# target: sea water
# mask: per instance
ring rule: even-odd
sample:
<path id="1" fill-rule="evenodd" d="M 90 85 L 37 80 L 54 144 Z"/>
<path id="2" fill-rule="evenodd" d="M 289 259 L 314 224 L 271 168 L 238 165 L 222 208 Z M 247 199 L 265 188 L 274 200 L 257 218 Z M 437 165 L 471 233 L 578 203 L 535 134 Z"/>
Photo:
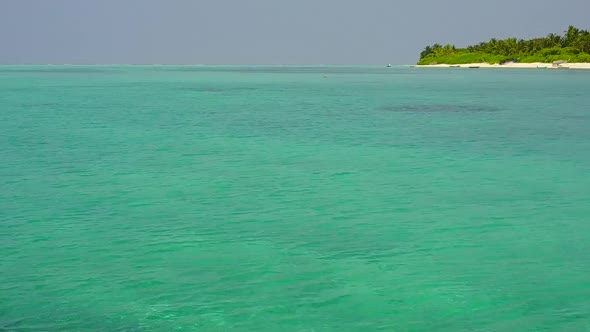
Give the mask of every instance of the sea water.
<path id="1" fill-rule="evenodd" d="M 305 67 L 157 66 L 0 66 L 0 331 L 586 331 L 590 330 L 590 71 L 554 70 L 436 69 L 400 67 L 322 66 Z"/>

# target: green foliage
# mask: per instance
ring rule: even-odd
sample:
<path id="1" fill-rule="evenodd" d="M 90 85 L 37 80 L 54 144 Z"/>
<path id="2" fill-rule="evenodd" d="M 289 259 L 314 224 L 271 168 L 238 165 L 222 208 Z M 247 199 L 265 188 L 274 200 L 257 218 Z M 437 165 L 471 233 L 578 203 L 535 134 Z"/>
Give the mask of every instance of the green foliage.
<path id="1" fill-rule="evenodd" d="M 519 58 L 519 61 L 523 63 L 531 63 L 542 62 L 540 63 L 546 62 L 546 58 L 542 56 L 538 55 L 534 54 L 536 55 L 529 55 Z"/>
<path id="2" fill-rule="evenodd" d="M 477 63 L 499 63 L 507 58 L 505 56 L 497 55 L 490 54 L 481 52 L 473 53 L 462 51 L 451 54 L 443 55 L 438 55 L 432 54 L 429 56 L 420 60 L 419 65 L 426 65 L 435 63 L 454 64 Z"/>
<path id="3" fill-rule="evenodd" d="M 570 26 L 563 36 L 551 33 L 546 38 L 538 38 L 527 40 L 512 38 L 501 40 L 493 38 L 488 42 L 484 42 L 464 48 L 457 48 L 453 45 L 445 45 L 435 44 L 427 47 L 421 52 L 418 64 L 423 65 L 438 63 L 443 64 L 488 63 L 500 63 L 509 59 L 516 59 L 520 62 L 530 63 L 535 62 L 551 62 L 561 60 L 572 62 L 590 62 L 590 32 Z"/>
<path id="4" fill-rule="evenodd" d="M 576 55 L 575 55 L 569 60 L 570 62 L 583 63 L 590 63 L 590 54 L 586 53 L 580 53 Z"/>

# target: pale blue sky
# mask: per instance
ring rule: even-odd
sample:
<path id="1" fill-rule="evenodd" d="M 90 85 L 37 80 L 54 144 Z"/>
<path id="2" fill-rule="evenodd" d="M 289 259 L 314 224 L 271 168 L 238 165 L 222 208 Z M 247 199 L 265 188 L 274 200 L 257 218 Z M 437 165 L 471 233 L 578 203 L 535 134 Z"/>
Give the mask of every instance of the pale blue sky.
<path id="1" fill-rule="evenodd" d="M 570 24 L 589 30 L 590 0 L 498 0 L 488 1 L 462 0 L 432 0 L 410 1 L 378 0 L 142 0 L 0 0 L 0 63 L 121 63 L 220 64 L 356 64 L 413 63 L 424 46 L 435 42 L 456 44 L 461 46 L 495 37 L 513 37 L 525 38 L 563 32 Z"/>

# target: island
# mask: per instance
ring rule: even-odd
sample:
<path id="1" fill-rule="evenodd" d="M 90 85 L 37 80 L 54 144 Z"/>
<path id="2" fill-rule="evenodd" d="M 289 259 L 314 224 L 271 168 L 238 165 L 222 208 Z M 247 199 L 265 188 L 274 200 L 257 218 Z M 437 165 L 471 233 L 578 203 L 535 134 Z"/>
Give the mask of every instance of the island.
<path id="1" fill-rule="evenodd" d="M 476 45 L 471 45 L 464 48 L 458 48 L 454 45 L 449 44 L 445 45 L 435 44 L 427 47 L 421 52 L 418 67 L 452 67 L 475 68 L 553 68 L 590 69 L 590 32 L 571 26 L 562 35 L 552 33 L 544 37 L 527 40 L 514 38 L 502 39 L 493 38 L 487 42 L 482 42 Z"/>

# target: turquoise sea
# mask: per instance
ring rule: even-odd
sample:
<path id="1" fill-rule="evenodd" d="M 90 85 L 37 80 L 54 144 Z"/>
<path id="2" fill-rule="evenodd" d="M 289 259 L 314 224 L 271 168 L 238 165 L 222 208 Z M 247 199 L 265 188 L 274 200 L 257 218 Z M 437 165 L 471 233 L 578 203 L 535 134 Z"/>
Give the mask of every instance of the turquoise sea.
<path id="1" fill-rule="evenodd" d="M 371 66 L 251 66 L 4 66 L 0 68 L 0 331 L 576 331 L 590 331 L 590 72 L 567 70 L 432 69 Z"/>

